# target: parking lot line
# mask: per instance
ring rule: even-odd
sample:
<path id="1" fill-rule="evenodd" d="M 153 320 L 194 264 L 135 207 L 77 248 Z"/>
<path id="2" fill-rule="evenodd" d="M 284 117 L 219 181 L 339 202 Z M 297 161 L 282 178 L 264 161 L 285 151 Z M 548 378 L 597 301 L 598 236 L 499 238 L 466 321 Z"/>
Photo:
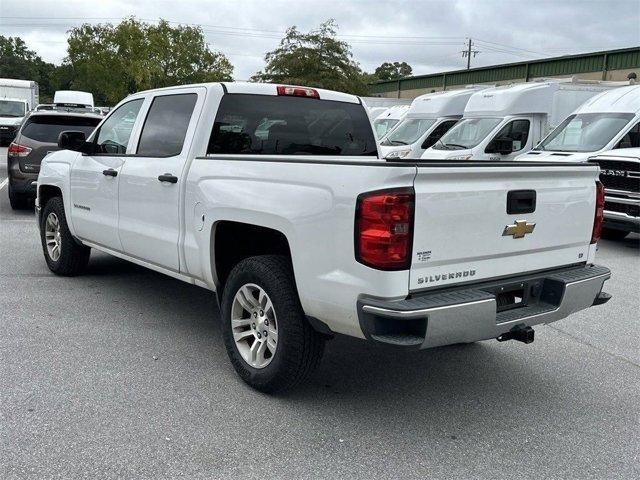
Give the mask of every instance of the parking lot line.
<path id="1" fill-rule="evenodd" d="M 8 182 L 8 178 L 4 179 L 0 184 L 0 190 L 1 190 L 6 186 Z"/>

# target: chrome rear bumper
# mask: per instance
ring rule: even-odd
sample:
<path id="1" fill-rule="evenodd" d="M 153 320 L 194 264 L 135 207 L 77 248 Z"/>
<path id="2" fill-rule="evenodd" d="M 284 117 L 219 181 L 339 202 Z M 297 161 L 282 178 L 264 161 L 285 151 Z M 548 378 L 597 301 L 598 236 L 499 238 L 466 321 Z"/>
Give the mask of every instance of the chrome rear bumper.
<path id="1" fill-rule="evenodd" d="M 512 330 L 560 320 L 575 312 L 606 301 L 600 294 L 604 283 L 611 275 L 609 268 L 598 266 L 578 266 L 532 275 L 502 279 L 498 281 L 419 294 L 404 300 L 396 301 L 362 298 L 357 302 L 360 324 L 366 337 L 378 342 L 422 349 L 457 343 L 466 343 L 496 338 Z M 514 287 L 524 292 L 519 306 L 498 307 L 501 293 Z"/>

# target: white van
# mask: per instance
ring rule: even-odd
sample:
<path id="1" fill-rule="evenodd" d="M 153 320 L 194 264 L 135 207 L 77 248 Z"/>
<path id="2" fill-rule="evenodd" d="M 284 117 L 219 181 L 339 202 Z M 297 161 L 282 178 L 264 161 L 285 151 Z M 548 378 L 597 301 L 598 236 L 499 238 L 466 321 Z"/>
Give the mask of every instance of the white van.
<path id="1" fill-rule="evenodd" d="M 476 86 L 470 86 L 464 89 L 436 92 L 422 95 L 415 98 L 405 117 L 392 131 L 388 133 L 380 143 L 380 150 L 383 157 L 389 159 L 406 158 L 418 158 L 439 139 L 462 117 L 469 98 L 475 93 L 488 87 Z"/>
<path id="2" fill-rule="evenodd" d="M 76 107 L 93 109 L 94 103 L 93 95 L 89 92 L 69 90 L 60 90 L 55 92 L 54 97 L 54 104 L 59 107 Z"/>
<path id="3" fill-rule="evenodd" d="M 468 102 L 462 119 L 443 136 L 438 142 L 424 152 L 422 158 L 433 159 L 481 160 L 499 161 L 513 159 L 518 155 L 531 149 L 555 127 L 580 105 L 590 98 L 603 91 L 629 83 L 581 81 L 573 79 L 569 80 L 546 80 L 488 88 L 472 95 Z"/>
<path id="4" fill-rule="evenodd" d="M 389 108 L 381 114 L 373 121 L 374 131 L 378 139 L 379 140 L 383 139 L 385 135 L 389 133 L 405 116 L 411 105 L 396 105 Z"/>
<path id="5" fill-rule="evenodd" d="M 531 151 L 516 158 L 516 160 L 573 161 L 582 162 L 593 156 L 612 149 L 633 148 L 640 148 L 640 85 L 632 85 L 601 93 L 587 101 L 557 127 Z"/>

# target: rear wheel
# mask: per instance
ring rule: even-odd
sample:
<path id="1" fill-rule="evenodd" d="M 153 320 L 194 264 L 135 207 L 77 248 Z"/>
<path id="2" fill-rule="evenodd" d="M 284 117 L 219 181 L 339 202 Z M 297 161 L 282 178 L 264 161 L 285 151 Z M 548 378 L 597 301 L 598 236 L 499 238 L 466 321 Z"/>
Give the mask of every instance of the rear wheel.
<path id="1" fill-rule="evenodd" d="M 245 382 L 257 390 L 270 393 L 288 389 L 305 380 L 318 366 L 324 350 L 324 338 L 313 329 L 306 319 L 299 301 L 290 264 L 286 257 L 274 255 L 249 257 L 241 262 L 230 273 L 222 294 L 222 307 L 223 335 L 227 352 L 236 371 Z"/>
<path id="2" fill-rule="evenodd" d="M 49 269 L 57 275 L 66 276 L 74 276 L 83 272 L 88 263 L 90 255 L 90 248 L 80 245 L 73 237 L 67 225 L 62 197 L 53 197 L 45 205 L 42 213 L 40 229 L 43 252 Z"/>
<path id="3" fill-rule="evenodd" d="M 8 190 L 8 194 L 11 208 L 14 210 L 23 210 L 28 208 L 29 204 L 29 199 L 26 195 L 22 194 L 18 194 L 18 193 L 14 191 L 10 184 L 9 185 Z"/>
<path id="4" fill-rule="evenodd" d="M 601 237 L 608 240 L 621 240 L 625 238 L 629 233 L 628 231 L 614 229 L 608 228 L 603 228 L 602 231 Z"/>

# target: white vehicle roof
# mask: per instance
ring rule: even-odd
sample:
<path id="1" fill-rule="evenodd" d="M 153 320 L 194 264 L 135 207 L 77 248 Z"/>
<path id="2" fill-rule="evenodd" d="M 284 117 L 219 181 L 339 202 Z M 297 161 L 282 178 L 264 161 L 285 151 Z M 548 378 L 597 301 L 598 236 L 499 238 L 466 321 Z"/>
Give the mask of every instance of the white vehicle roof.
<path id="1" fill-rule="evenodd" d="M 587 100 L 575 113 L 640 113 L 640 85 L 632 85 L 618 88 L 601 93 Z"/>
<path id="2" fill-rule="evenodd" d="M 94 102 L 92 94 L 88 92 L 68 90 L 61 90 L 55 92 L 54 97 L 54 104 L 73 104 L 84 105 L 93 107 Z"/>
<path id="3" fill-rule="evenodd" d="M 615 149 L 603 152 L 597 155 L 589 158 L 612 157 L 619 157 L 632 158 L 640 160 L 640 148 L 624 148 L 620 149 Z"/>
<path id="4" fill-rule="evenodd" d="M 410 107 L 409 105 L 396 105 L 389 108 L 384 112 L 377 117 L 376 120 L 383 119 L 390 119 L 401 120 L 406 114 Z"/>
<path id="5" fill-rule="evenodd" d="M 375 119 L 380 115 L 388 109 L 385 107 L 372 107 L 374 108 L 369 108 L 369 114 L 371 119 Z"/>
<path id="6" fill-rule="evenodd" d="M 488 88 L 483 86 L 470 86 L 463 89 L 446 91 L 435 92 L 419 96 L 414 99 L 406 115 L 407 118 L 434 118 L 448 116 L 458 116 L 463 114 L 469 98 L 475 93 L 479 91 Z"/>
<path id="7" fill-rule="evenodd" d="M 10 101 L 14 102 L 27 103 L 27 100 L 18 98 L 10 98 L 2 97 L 1 96 L 0 101 Z"/>
<path id="8" fill-rule="evenodd" d="M 132 95 L 145 94 L 160 91 L 174 90 L 184 88 L 204 87 L 205 88 L 219 87 L 221 83 L 228 93 L 247 94 L 268 95 L 277 96 L 277 86 L 283 85 L 297 87 L 293 85 L 282 83 L 264 83 L 242 82 L 210 82 L 208 83 L 193 84 L 174 86 L 154 89 L 138 92 Z M 313 87 L 296 86 L 301 88 L 312 88 L 318 92 L 321 100 L 329 100 L 346 102 L 351 103 L 362 103 L 358 97 L 354 95 Z"/>
<path id="9" fill-rule="evenodd" d="M 395 105 L 411 105 L 413 99 L 401 98 L 377 97 L 360 97 L 363 103 L 370 109 L 380 107 L 388 108 Z"/>
<path id="10" fill-rule="evenodd" d="M 14 79 L 0 78 L 0 86 L 14 87 L 21 88 L 29 88 L 33 86 L 36 82 L 35 81 L 25 80 Z"/>
<path id="11" fill-rule="evenodd" d="M 574 104 L 570 111 L 575 109 L 575 100 L 568 97 L 591 96 L 608 89 L 621 86 L 621 83 L 615 84 L 611 82 L 583 82 L 572 80 L 566 81 L 548 80 L 492 87 L 476 93 L 469 99 L 464 113 L 464 117 L 491 116 L 497 116 L 502 117 L 512 115 L 541 113 L 542 114 L 552 114 L 554 106 L 559 107 L 555 94 L 559 91 L 567 92 L 567 101 Z"/>

